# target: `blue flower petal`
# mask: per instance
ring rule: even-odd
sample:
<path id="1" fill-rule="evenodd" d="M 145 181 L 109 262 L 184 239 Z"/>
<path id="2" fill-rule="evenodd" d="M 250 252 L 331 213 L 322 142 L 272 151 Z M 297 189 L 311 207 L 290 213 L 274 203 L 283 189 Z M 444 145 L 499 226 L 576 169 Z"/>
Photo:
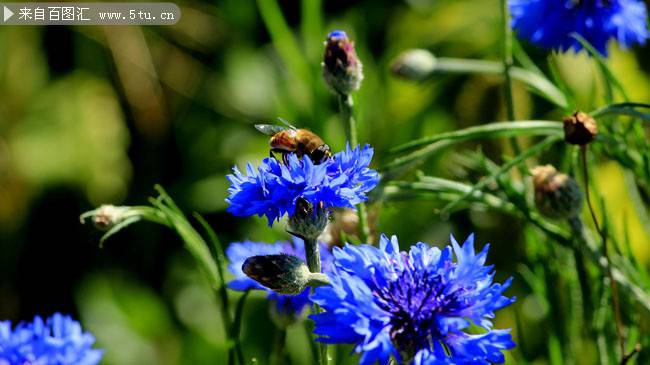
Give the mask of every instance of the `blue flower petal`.
<path id="1" fill-rule="evenodd" d="M 42 365 L 97 365 L 103 356 L 103 351 L 92 348 L 96 339 L 89 333 L 82 330 L 81 325 L 70 317 L 57 313 L 45 321 L 37 315 L 32 322 L 24 322 L 19 324 L 12 330 L 11 321 L 0 322 L 0 364 L 27 364 L 32 363 Z"/>
<path id="2" fill-rule="evenodd" d="M 501 350 L 512 348 L 514 344 L 508 331 L 491 329 L 495 311 L 513 302 L 514 298 L 504 297 L 503 293 L 510 283 L 510 279 L 503 284 L 493 283 L 493 267 L 485 265 L 489 245 L 476 254 L 474 248 L 474 239 L 471 235 L 461 246 L 451 237 L 452 246 L 442 250 L 420 243 L 412 246 L 409 252 L 400 252 L 396 236 L 390 239 L 382 235 L 379 248 L 367 245 L 346 247 L 334 250 L 335 262 L 329 274 L 331 285 L 316 288 L 312 300 L 327 311 L 311 316 L 315 323 L 315 331 L 321 342 L 354 344 L 356 353 L 361 353 L 361 363 L 370 364 L 377 362 L 385 365 L 391 356 L 398 358 L 403 354 L 412 355 L 414 364 L 483 364 L 504 362 Z M 486 332 L 479 335 L 471 335 L 463 332 L 472 324 L 483 327 Z M 451 355 L 447 355 L 441 343 L 451 350 Z"/>
<path id="3" fill-rule="evenodd" d="M 248 163 L 246 174 L 241 173 L 237 167 L 233 167 L 233 173 L 227 176 L 230 183 L 229 196 L 226 200 L 229 205 L 227 211 L 237 216 L 266 216 L 270 225 L 285 215 L 293 216 L 298 198 L 304 198 L 314 205 L 321 205 L 325 208 L 338 207 L 354 207 L 367 199 L 367 193 L 379 183 L 379 174 L 368 167 L 373 155 L 373 149 L 368 145 L 350 150 L 349 144 L 346 149 L 320 164 L 316 165 L 308 158 L 299 158 L 294 154 L 287 155 L 287 165 L 279 163 L 275 158 L 265 158 L 257 169 Z"/>
<path id="4" fill-rule="evenodd" d="M 615 40 L 624 48 L 628 48 L 636 44 L 644 44 L 649 36 L 647 25 L 647 8 L 642 0 L 598 0 L 577 2 L 572 0 L 509 0 L 509 7 L 512 18 L 512 28 L 516 30 L 519 37 L 523 38 L 547 50 L 567 51 L 571 49 L 578 51 L 582 50 L 582 45 L 570 35 L 577 33 L 587 40 L 603 55 L 607 55 L 607 45 L 610 40 Z"/>

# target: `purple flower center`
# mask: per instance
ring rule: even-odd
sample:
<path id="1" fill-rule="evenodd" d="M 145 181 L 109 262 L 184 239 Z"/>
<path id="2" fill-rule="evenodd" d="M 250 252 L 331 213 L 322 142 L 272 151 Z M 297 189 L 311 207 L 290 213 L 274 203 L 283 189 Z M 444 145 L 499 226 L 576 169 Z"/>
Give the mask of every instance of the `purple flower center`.
<path id="1" fill-rule="evenodd" d="M 408 257 L 404 257 L 404 264 L 406 268 L 398 274 L 397 279 L 384 285 L 376 285 L 374 293 L 380 307 L 391 314 L 390 327 L 390 335 L 393 343 L 402 352 L 412 356 L 419 350 L 425 348 L 432 348 L 433 342 L 442 340 L 443 334 L 437 331 L 438 326 L 435 325 L 437 315 L 443 312 L 447 305 L 452 302 L 455 296 L 447 296 L 443 294 L 445 287 L 440 274 L 425 271 L 412 269 L 408 261 Z"/>

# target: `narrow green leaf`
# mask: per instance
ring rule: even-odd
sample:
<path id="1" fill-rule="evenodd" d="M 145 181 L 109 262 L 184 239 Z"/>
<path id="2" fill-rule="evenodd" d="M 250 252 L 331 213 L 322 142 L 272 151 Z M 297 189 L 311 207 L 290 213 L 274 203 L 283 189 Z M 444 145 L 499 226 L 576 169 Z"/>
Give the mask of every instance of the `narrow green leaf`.
<path id="1" fill-rule="evenodd" d="M 416 192 L 425 192 L 439 194 L 443 197 L 449 193 L 448 200 L 455 199 L 461 194 L 465 194 L 471 190 L 471 186 L 466 184 L 461 183 L 441 178 L 427 176 L 422 178 L 420 182 L 410 182 L 400 181 L 392 182 L 384 188 L 384 195 L 389 198 L 393 195 L 398 195 L 403 193 Z M 478 203 L 507 213 L 514 214 L 517 210 L 512 204 L 494 195 L 476 191 L 470 197 L 471 203 Z"/>
<path id="2" fill-rule="evenodd" d="M 100 239 L 99 244 L 100 248 L 103 248 L 104 243 L 112 236 L 128 226 L 141 220 L 143 218 L 140 216 L 132 216 L 115 225 L 106 232 Z"/>
<path id="3" fill-rule="evenodd" d="M 608 81 L 605 85 L 606 92 L 612 92 L 606 90 L 612 86 L 618 90 L 625 100 L 629 100 L 626 92 L 623 86 L 615 76 L 607 64 L 606 60 L 590 43 L 578 33 L 574 33 L 570 35 L 577 40 L 591 55 L 596 61 L 603 75 Z M 613 96 L 610 96 L 610 99 L 613 99 Z"/>
<path id="4" fill-rule="evenodd" d="M 257 0 L 257 3 L 260 15 L 280 56 L 285 64 L 288 71 L 295 74 L 299 80 L 309 85 L 311 81 L 311 74 L 307 63 L 295 37 L 286 21 L 276 0 Z"/>
<path id="5" fill-rule="evenodd" d="M 382 180 L 386 182 L 403 171 L 416 166 L 421 163 L 427 158 L 437 151 L 453 145 L 452 141 L 438 141 L 418 150 L 414 151 L 407 155 L 395 159 L 391 162 L 379 168 Z"/>
<path id="6" fill-rule="evenodd" d="M 591 112 L 591 116 L 595 118 L 610 115 L 621 115 L 628 116 L 641 119 L 645 121 L 650 121 L 650 113 L 642 112 L 635 109 L 633 107 L 627 106 L 628 103 L 623 103 L 619 104 L 614 104 L 608 105 Z"/>
<path id="7" fill-rule="evenodd" d="M 527 159 L 541 153 L 562 139 L 562 137 L 558 135 L 548 137 L 543 141 L 524 151 L 516 157 L 503 165 L 496 172 L 485 177 L 473 186 L 468 192 L 464 194 L 457 200 L 450 203 L 444 207 L 441 211 L 442 214 L 449 212 L 456 205 L 469 197 L 476 191 L 480 191 L 496 178 L 506 173 L 512 168 L 518 165 Z"/>
<path id="8" fill-rule="evenodd" d="M 158 184 L 154 184 L 154 188 L 158 193 L 161 200 L 176 213 L 182 215 L 184 214 L 182 212 L 173 200 L 168 194 L 162 186 Z"/>
<path id="9" fill-rule="evenodd" d="M 323 24 L 323 17 L 322 0 L 301 0 L 301 30 L 302 38 L 306 50 L 311 59 L 319 55 L 322 50 L 322 39 L 326 35 L 322 34 Z"/>
<path id="10" fill-rule="evenodd" d="M 475 126 L 460 130 L 450 132 L 442 133 L 436 135 L 415 140 L 393 148 L 390 152 L 396 153 L 410 150 L 444 140 L 450 140 L 458 142 L 474 139 L 487 138 L 495 138 L 521 136 L 546 135 L 558 135 L 562 133 L 562 123 L 555 121 L 526 120 L 528 121 L 519 121 L 497 122 Z"/>
<path id="11" fill-rule="evenodd" d="M 166 215 L 175 231 L 177 232 L 184 242 L 185 246 L 195 259 L 201 269 L 206 275 L 210 285 L 214 290 L 219 290 L 220 284 L 219 276 L 217 266 L 211 255 L 209 248 L 201 236 L 191 225 L 183 215 L 179 215 L 171 208 L 164 204 L 160 201 L 155 199 L 151 199 L 152 204 L 162 211 Z"/>
<path id="12" fill-rule="evenodd" d="M 435 68 L 429 77 L 433 76 L 440 73 L 463 74 L 495 74 L 499 75 L 503 74 L 503 64 L 499 62 L 481 60 L 450 58 L 437 58 Z M 568 106 L 567 99 L 563 92 L 559 89 L 543 75 L 518 67 L 511 67 L 510 71 L 512 78 L 524 83 L 533 91 L 559 107 L 564 108 Z"/>
<path id="13" fill-rule="evenodd" d="M 212 245 L 213 250 L 212 250 L 214 258 L 217 264 L 218 269 L 220 278 L 223 285 L 225 282 L 225 277 L 223 268 L 226 264 L 226 260 L 224 256 L 224 252 L 223 247 L 214 230 L 210 226 L 203 216 L 196 212 L 193 215 L 205 230 Z"/>
<path id="14" fill-rule="evenodd" d="M 547 63 L 552 83 L 557 86 L 565 96 L 567 100 L 567 105 L 564 109 L 565 111 L 570 112 L 576 109 L 576 100 L 575 94 L 567 84 L 563 77 L 561 76 L 557 66 L 554 61 L 553 57 L 548 57 Z"/>
<path id="15" fill-rule="evenodd" d="M 516 37 L 513 37 L 512 48 L 514 58 L 526 69 L 539 75 L 544 76 L 543 72 L 539 68 L 532 60 L 525 51 Z"/>
<path id="16" fill-rule="evenodd" d="M 230 322 L 229 302 L 228 293 L 226 287 L 226 281 L 224 271 L 224 267 L 226 264 L 226 260 L 224 256 L 224 251 L 220 241 L 215 232 L 210 226 L 203 216 L 196 212 L 193 215 L 205 230 L 211 243 L 212 254 L 217 266 L 220 281 L 219 290 L 218 290 L 220 297 L 221 305 L 223 309 L 222 314 L 223 320 L 227 327 L 230 327 Z"/>

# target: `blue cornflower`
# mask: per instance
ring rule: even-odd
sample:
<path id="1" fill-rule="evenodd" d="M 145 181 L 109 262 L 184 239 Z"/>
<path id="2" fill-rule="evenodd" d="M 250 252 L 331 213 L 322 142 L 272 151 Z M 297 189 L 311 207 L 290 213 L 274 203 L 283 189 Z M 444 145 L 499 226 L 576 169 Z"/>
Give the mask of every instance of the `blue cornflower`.
<path id="1" fill-rule="evenodd" d="M 288 154 L 286 165 L 273 158 L 265 158 L 256 170 L 249 162 L 245 176 L 237 167 L 232 168 L 234 173 L 228 176 L 230 183 L 229 196 L 226 200 L 230 205 L 227 210 L 237 216 L 249 216 L 253 215 L 266 216 L 270 224 L 287 214 L 293 215 L 296 209 L 296 203 L 302 197 L 314 206 L 318 206 L 325 209 L 333 207 L 352 207 L 368 198 L 366 194 L 376 186 L 379 180 L 378 173 L 368 167 L 373 155 L 373 149 L 368 145 L 351 149 L 348 144 L 345 150 L 317 165 L 308 158 L 299 159 L 295 154 Z"/>
<path id="2" fill-rule="evenodd" d="M 548 50 L 566 51 L 570 49 L 577 51 L 582 50 L 582 45 L 570 34 L 577 33 L 591 43 L 603 55 L 607 55 L 607 43 L 614 38 L 623 48 L 628 48 L 636 44 L 644 44 L 649 35 L 647 25 L 647 9 L 643 1 L 639 0 L 509 0 L 509 6 L 512 18 L 512 27 L 517 30 L 518 36 Z"/>
<path id="3" fill-rule="evenodd" d="M 226 250 L 226 254 L 230 262 L 228 269 L 235 277 L 228 285 L 229 288 L 239 291 L 244 291 L 249 289 L 266 291 L 268 294 L 268 299 L 275 304 L 277 313 L 291 317 L 296 317 L 300 315 L 305 307 L 311 303 L 309 296 L 309 287 L 297 295 L 285 295 L 279 294 L 263 286 L 254 280 L 245 275 L 242 270 L 242 266 L 245 260 L 251 256 L 280 254 L 281 253 L 292 255 L 305 259 L 305 252 L 302 240 L 295 238 L 290 242 L 278 242 L 274 244 L 261 243 L 248 241 L 231 243 Z M 331 269 L 333 258 L 327 246 L 321 243 L 320 249 L 322 269 L 325 273 Z"/>
<path id="4" fill-rule="evenodd" d="M 10 321 L 0 321 L 0 365 L 21 365 L 25 364 L 40 365 L 94 365 L 99 363 L 103 354 L 102 350 L 92 349 L 95 339 L 89 332 L 83 332 L 81 325 L 70 317 L 56 313 L 45 321 L 40 317 L 36 316 L 32 322 L 20 323 L 13 329 Z"/>
<path id="5" fill-rule="evenodd" d="M 368 245 L 334 248 L 334 268 L 328 275 L 333 285 L 316 288 L 311 300 L 325 309 L 324 313 L 311 316 L 315 323 L 315 333 L 321 336 L 318 340 L 329 343 L 355 343 L 355 352 L 362 353 L 360 364 L 388 364 L 391 355 L 403 363 L 412 361 L 418 364 L 478 364 L 503 363 L 504 357 L 500 350 L 515 347 L 508 330 L 491 330 L 494 311 L 511 304 L 515 299 L 501 295 L 511 283 L 511 277 L 503 284 L 493 283 L 493 266 L 484 266 L 489 244 L 479 253 L 474 252 L 473 235 L 461 246 L 451 237 L 452 248 L 448 246 L 442 250 L 420 243 L 412 246 L 409 252 L 400 252 L 396 237 L 381 236 L 379 248 Z M 488 332 L 480 335 L 473 335 L 463 332 L 472 324 L 483 328 Z"/>

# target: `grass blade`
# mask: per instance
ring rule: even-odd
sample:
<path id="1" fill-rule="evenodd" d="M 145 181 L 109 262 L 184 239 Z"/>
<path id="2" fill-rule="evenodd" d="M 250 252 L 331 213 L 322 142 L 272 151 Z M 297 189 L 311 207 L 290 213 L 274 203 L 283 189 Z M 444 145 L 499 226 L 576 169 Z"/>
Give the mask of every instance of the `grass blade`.
<path id="1" fill-rule="evenodd" d="M 639 111 L 630 106 L 630 104 L 637 105 L 643 105 L 643 107 L 649 107 L 645 104 L 637 103 L 621 103 L 617 104 L 611 104 L 603 107 L 591 112 L 591 116 L 595 117 L 600 117 L 610 115 L 621 115 L 628 116 L 640 119 L 646 121 L 650 121 L 650 113 L 647 113 Z"/>
<path id="2" fill-rule="evenodd" d="M 579 42 L 590 54 L 596 61 L 603 75 L 608 82 L 605 83 L 606 92 L 610 94 L 612 93 L 610 89 L 612 85 L 618 90 L 625 100 L 629 99 L 625 90 L 623 86 L 615 76 L 607 64 L 606 60 L 600 52 L 595 49 L 587 40 L 577 33 L 574 33 L 570 35 Z M 612 94 L 607 98 L 613 99 Z"/>
<path id="3" fill-rule="evenodd" d="M 562 133 L 562 123 L 554 121 L 544 121 L 530 120 L 528 121 L 496 122 L 467 128 L 465 129 L 443 133 L 409 142 L 394 148 L 389 152 L 401 152 L 414 149 L 422 146 L 438 142 L 444 140 L 449 140 L 459 142 L 472 139 L 489 138 L 495 138 L 521 136 L 544 135 L 558 135 Z"/>
<path id="4" fill-rule="evenodd" d="M 476 191 L 480 191 L 496 178 L 506 173 L 512 168 L 529 158 L 537 155 L 561 140 L 561 136 L 556 135 L 547 137 L 545 140 L 522 152 L 515 158 L 506 163 L 502 166 L 494 173 L 481 179 L 477 184 L 473 185 L 471 190 L 464 194 L 459 199 L 452 202 L 445 206 L 441 211 L 442 214 L 447 213 L 460 202 L 466 199 Z"/>
<path id="5" fill-rule="evenodd" d="M 311 85 L 311 74 L 307 63 L 296 39 L 286 21 L 276 0 L 257 0 L 257 3 L 260 15 L 280 56 L 285 64 L 288 71 L 295 74 L 296 77 L 307 85 Z"/>
<path id="6" fill-rule="evenodd" d="M 534 71 L 530 71 L 520 67 L 512 67 L 510 70 L 512 78 L 524 83 L 531 88 L 531 90 L 561 108 L 567 108 L 568 104 L 567 99 L 563 92 L 558 88 L 544 76 Z M 429 78 L 438 73 L 475 74 L 503 74 L 503 65 L 499 62 L 480 60 L 449 58 L 437 58 L 435 68 Z"/>

